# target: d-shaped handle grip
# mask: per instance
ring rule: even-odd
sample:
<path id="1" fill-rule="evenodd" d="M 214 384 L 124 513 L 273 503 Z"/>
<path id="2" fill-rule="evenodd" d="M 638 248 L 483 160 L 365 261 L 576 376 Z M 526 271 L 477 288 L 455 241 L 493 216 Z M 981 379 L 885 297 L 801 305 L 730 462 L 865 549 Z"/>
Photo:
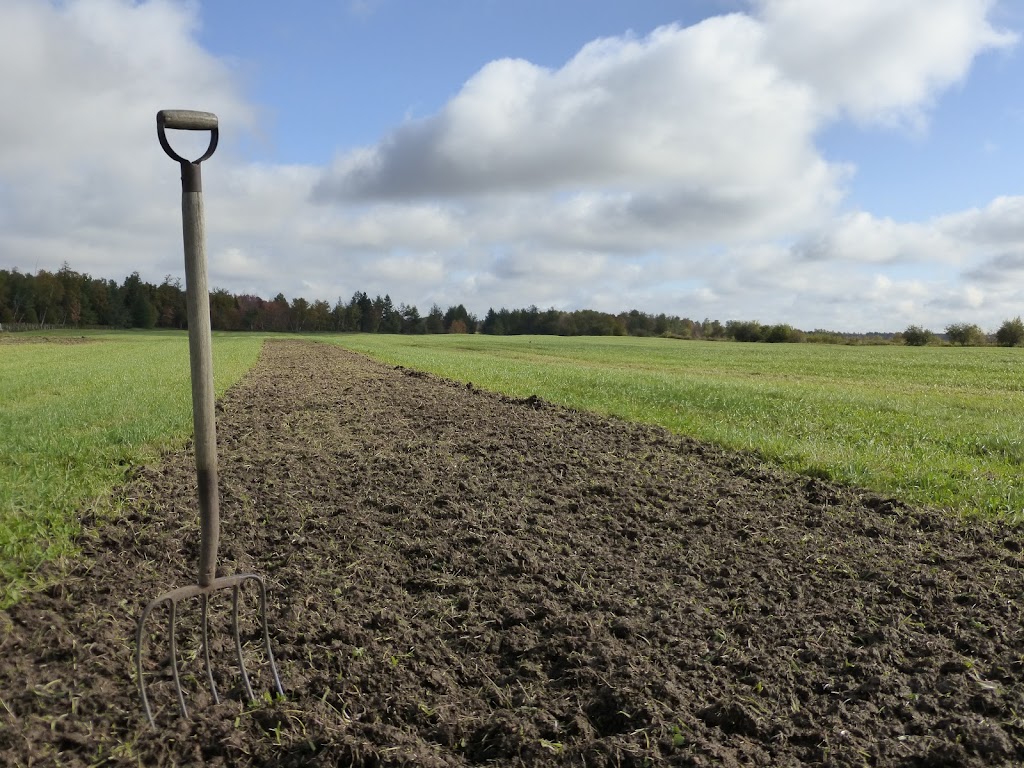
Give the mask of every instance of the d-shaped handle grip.
<path id="1" fill-rule="evenodd" d="M 182 164 L 198 164 L 211 157 L 217 146 L 219 136 L 218 119 L 214 113 L 186 110 L 162 110 L 157 113 L 157 126 L 160 145 L 168 156 Z M 190 161 L 177 154 L 170 146 L 164 131 L 169 128 L 179 130 L 211 130 L 211 136 L 209 145 L 205 153 L 197 159 Z"/>

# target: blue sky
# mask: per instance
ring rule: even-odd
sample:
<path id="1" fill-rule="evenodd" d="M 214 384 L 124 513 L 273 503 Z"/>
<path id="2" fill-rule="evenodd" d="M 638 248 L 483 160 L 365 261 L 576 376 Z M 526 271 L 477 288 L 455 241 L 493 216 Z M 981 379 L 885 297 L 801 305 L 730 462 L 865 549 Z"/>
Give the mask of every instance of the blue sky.
<path id="1" fill-rule="evenodd" d="M 421 307 L 464 303 L 472 312 L 529 305 L 652 312 L 861 331 L 974 322 L 989 330 L 1024 311 L 1024 22 L 1024 5 L 1014 0 L 867 0 L 840 4 L 811 0 L 708 0 L 701 2 L 570 0 L 305 0 L 288 4 L 258 0 L 3 0 L 0 4 L 0 68 L 0 96 L 13 107 L 0 116 L 0 267 L 28 270 L 71 268 L 116 280 L 135 270 L 151 282 L 182 275 L 177 171 L 156 144 L 153 114 L 163 107 L 216 111 L 222 123 L 221 147 L 204 168 L 211 283 L 233 291 L 334 301 L 362 290 Z"/>
<path id="2" fill-rule="evenodd" d="M 280 12 L 281 3 L 263 0 L 225 0 L 203 3 L 198 39 L 210 50 L 237 60 L 244 86 L 254 100 L 267 108 L 273 142 L 254 151 L 255 159 L 283 162 L 326 163 L 339 148 L 374 142 L 406 118 L 429 115 L 444 106 L 466 80 L 487 63 L 499 58 L 523 58 L 541 66 L 559 68 L 591 40 L 632 32 L 643 35 L 664 24 L 697 21 L 709 14 L 736 9 L 741 5 L 727 2 L 691 2 L 683 4 L 668 0 L 633 3 L 568 0 L 559 3 L 542 0 L 444 0 L 440 3 L 372 0 L 360 2 L 333 1 L 292 3 L 287 12 Z"/>

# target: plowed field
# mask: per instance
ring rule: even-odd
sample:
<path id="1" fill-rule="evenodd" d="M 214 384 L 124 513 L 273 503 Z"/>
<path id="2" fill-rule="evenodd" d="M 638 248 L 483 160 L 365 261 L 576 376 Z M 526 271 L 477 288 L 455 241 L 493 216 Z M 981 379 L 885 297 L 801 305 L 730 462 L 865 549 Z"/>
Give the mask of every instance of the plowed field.
<path id="1" fill-rule="evenodd" d="M 255 369 L 218 403 L 222 525 L 220 559 L 226 572 L 256 571 L 268 580 L 270 629 L 287 697 L 250 706 L 239 693 L 225 601 L 215 611 L 214 667 L 223 702 L 214 704 L 205 690 L 194 617 L 184 610 L 178 640 L 190 720 L 179 718 L 166 660 L 165 616 L 155 616 L 146 647 L 146 678 L 158 728 L 145 723 L 132 670 L 135 624 L 144 604 L 162 591 L 194 581 L 198 546 L 195 476 L 187 448 L 133 473 L 115 495 L 122 508 L 116 520 L 86 509 L 82 557 L 59 583 L 0 614 L 0 763 L 7 765 L 446 765 L 613 766 L 670 765 L 976 766 L 1024 764 L 1024 640 L 1021 607 L 1024 535 L 1010 526 L 962 519 L 765 467 L 754 457 L 727 452 L 658 430 L 557 408 L 537 399 L 513 400 L 407 370 L 391 368 L 323 343 L 270 342 Z M 242 608 L 249 666 L 258 692 L 268 691 L 249 595 Z"/>

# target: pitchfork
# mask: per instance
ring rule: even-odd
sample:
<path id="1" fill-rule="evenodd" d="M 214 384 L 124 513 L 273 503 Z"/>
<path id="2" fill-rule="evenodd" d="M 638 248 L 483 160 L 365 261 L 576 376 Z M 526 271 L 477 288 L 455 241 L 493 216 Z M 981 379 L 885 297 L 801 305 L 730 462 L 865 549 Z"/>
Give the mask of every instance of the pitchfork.
<path id="1" fill-rule="evenodd" d="M 177 588 L 157 597 L 146 606 L 138 622 L 135 663 L 143 707 L 151 726 L 154 722 L 147 695 L 142 666 L 144 626 L 148 616 L 158 606 L 167 605 L 169 613 L 170 667 L 182 717 L 188 717 L 179 671 L 175 636 L 178 604 L 196 598 L 200 598 L 202 646 L 206 674 L 215 704 L 220 702 L 211 668 L 209 639 L 209 607 L 211 594 L 223 590 L 232 590 L 231 622 L 242 685 L 250 701 L 256 700 L 244 663 L 239 623 L 239 601 L 241 588 L 247 581 L 257 585 L 259 598 L 258 615 L 262 630 L 264 648 L 277 693 L 284 695 L 271 648 L 267 614 L 266 585 L 261 577 L 252 573 L 218 577 L 216 573 L 219 532 L 219 511 L 211 331 L 205 246 L 205 231 L 200 164 L 214 154 L 218 141 L 218 117 L 211 113 L 180 110 L 163 110 L 157 113 L 157 131 L 161 148 L 181 166 L 183 230 L 195 452 L 201 527 L 198 584 Z M 184 159 L 173 150 L 167 140 L 165 129 L 211 132 L 209 147 L 195 162 Z"/>

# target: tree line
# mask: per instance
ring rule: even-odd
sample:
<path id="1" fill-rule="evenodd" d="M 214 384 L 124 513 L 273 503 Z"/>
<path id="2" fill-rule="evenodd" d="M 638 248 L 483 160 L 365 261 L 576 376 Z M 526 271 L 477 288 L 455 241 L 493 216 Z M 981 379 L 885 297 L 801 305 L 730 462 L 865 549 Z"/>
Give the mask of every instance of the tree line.
<path id="1" fill-rule="evenodd" d="M 940 340 L 935 333 L 913 325 L 901 333 L 852 334 L 819 329 L 807 332 L 786 324 L 764 325 L 756 321 L 697 320 L 666 314 L 650 314 L 635 309 L 617 314 L 589 310 L 563 311 L 551 308 L 489 309 L 481 321 L 461 304 L 443 309 L 435 303 L 424 316 L 415 305 L 394 304 L 389 295 L 371 297 L 358 290 L 347 300 L 339 298 L 333 306 L 324 300 L 288 299 L 280 293 L 271 300 L 216 288 L 209 296 L 211 323 L 214 330 L 293 332 L 350 332 L 411 334 L 478 333 L 499 335 L 638 336 L 776 343 L 927 344 Z M 135 271 L 120 283 L 76 272 L 65 263 L 56 273 L 40 269 L 35 275 L 14 270 L 0 270 L 0 330 L 44 327 L 187 328 L 185 291 L 180 280 L 168 275 L 158 286 L 145 281 Z M 975 345 L 993 342 L 1007 346 L 1024 345 L 1024 324 L 1019 317 L 1006 323 L 990 338 L 974 324 L 952 324 L 946 328 L 945 339 L 952 344 Z"/>
<path id="2" fill-rule="evenodd" d="M 145 282 L 136 271 L 119 283 L 76 272 L 66 264 L 57 272 L 41 270 L 34 275 L 13 270 L 0 270 L 0 326 L 7 328 L 60 327 L 162 328 L 183 329 L 187 327 L 186 296 L 181 281 L 168 275 L 160 285 Z M 371 298 L 359 290 L 347 301 L 340 299 L 333 306 L 323 300 L 311 302 L 301 297 L 288 301 L 282 293 L 270 300 L 247 294 L 235 295 L 224 289 L 216 289 L 208 295 L 213 330 L 299 332 L 474 333 L 479 323 L 461 304 L 443 311 L 435 304 L 426 316 L 421 316 L 415 306 L 400 304 L 396 307 L 388 295 Z"/>
<path id="3" fill-rule="evenodd" d="M 945 340 L 954 345 L 965 346 L 981 346 L 994 343 L 1000 346 L 1012 347 L 1024 344 L 1024 320 L 1019 316 L 1006 320 L 990 337 L 977 324 L 959 323 L 947 325 L 945 329 Z M 899 335 L 904 343 L 913 346 L 924 346 L 938 342 L 940 338 L 929 329 L 912 324 Z"/>

